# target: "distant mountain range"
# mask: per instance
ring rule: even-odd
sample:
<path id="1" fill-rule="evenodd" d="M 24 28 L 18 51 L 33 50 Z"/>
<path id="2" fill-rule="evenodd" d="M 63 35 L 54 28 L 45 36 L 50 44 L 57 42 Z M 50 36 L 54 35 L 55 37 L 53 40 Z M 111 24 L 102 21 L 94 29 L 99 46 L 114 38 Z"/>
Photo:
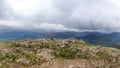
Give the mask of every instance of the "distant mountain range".
<path id="1" fill-rule="evenodd" d="M 0 33 L 0 39 L 2 40 L 15 39 L 23 39 L 28 37 L 31 38 L 37 38 L 40 34 L 36 32 L 23 31 L 12 31 L 10 32 L 6 32 Z"/>
<path id="2" fill-rule="evenodd" d="M 112 33 L 108 34 L 104 33 L 98 33 L 100 32 L 96 33 L 92 32 L 94 33 L 89 33 L 85 36 L 81 37 L 77 37 L 77 39 L 81 39 L 89 43 L 100 45 L 107 45 L 120 44 L 120 33 Z"/>
<path id="3" fill-rule="evenodd" d="M 106 34 L 108 33 L 94 32 L 40 32 L 26 31 L 9 31 L 11 32 L 6 32 L 0 33 L 0 38 L 1 42 L 3 40 L 9 40 L 13 39 L 12 40 L 29 38 L 33 39 L 42 38 L 55 38 L 64 39 L 73 38 L 82 40 L 88 43 L 98 45 L 111 46 L 115 46 L 120 47 L 120 33 L 118 32 L 112 33 Z"/>

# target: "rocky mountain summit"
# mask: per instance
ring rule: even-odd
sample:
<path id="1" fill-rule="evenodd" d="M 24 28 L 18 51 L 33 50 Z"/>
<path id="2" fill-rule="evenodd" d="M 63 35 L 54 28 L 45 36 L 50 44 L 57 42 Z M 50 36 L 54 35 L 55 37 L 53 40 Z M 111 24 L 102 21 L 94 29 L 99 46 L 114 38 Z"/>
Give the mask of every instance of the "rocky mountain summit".
<path id="1" fill-rule="evenodd" d="M 90 44 L 85 43 L 82 41 L 74 39 L 60 39 L 47 38 L 43 39 L 39 39 L 33 40 L 29 39 L 21 40 L 14 40 L 10 41 L 0 42 L 0 68 L 120 68 L 120 50 L 115 48 L 105 47 L 97 46 L 93 46 Z"/>

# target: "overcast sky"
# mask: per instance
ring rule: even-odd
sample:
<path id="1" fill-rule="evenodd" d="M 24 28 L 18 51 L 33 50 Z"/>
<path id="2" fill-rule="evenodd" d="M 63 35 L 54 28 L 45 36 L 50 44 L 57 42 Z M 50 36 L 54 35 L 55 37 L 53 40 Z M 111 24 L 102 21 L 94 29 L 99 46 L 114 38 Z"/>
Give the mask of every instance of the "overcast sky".
<path id="1" fill-rule="evenodd" d="M 120 32 L 120 0 L 0 0 L 0 32 L 4 31 L 5 30 L 12 30 L 17 29 L 24 30 L 41 31 L 41 30 L 46 31 L 92 31 L 111 32 Z"/>

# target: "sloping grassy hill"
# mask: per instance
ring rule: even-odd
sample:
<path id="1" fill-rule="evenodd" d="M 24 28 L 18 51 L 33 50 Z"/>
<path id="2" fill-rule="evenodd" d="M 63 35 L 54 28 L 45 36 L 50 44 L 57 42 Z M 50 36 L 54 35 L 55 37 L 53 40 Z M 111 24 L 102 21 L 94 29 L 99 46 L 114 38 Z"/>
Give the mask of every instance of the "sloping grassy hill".
<path id="1" fill-rule="evenodd" d="M 93 46 L 89 44 L 87 44 L 82 41 L 81 41 L 74 39 L 68 39 L 64 40 L 58 39 L 41 39 L 33 40 L 28 39 L 24 40 L 20 40 L 12 41 L 1 42 L 0 45 L 0 68 L 120 68 L 120 51 L 119 49 L 104 47 L 97 46 Z"/>

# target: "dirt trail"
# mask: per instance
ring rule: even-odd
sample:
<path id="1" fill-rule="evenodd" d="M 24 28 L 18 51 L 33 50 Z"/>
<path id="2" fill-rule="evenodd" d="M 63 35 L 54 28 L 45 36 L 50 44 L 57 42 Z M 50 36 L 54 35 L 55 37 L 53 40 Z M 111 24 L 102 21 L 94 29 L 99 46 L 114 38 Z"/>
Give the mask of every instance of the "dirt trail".
<path id="1" fill-rule="evenodd" d="M 42 64 L 40 68 L 95 68 L 93 67 L 95 63 L 92 62 L 92 64 L 88 61 L 84 59 L 74 59 L 76 60 L 72 60 L 58 61 L 53 61 Z"/>

